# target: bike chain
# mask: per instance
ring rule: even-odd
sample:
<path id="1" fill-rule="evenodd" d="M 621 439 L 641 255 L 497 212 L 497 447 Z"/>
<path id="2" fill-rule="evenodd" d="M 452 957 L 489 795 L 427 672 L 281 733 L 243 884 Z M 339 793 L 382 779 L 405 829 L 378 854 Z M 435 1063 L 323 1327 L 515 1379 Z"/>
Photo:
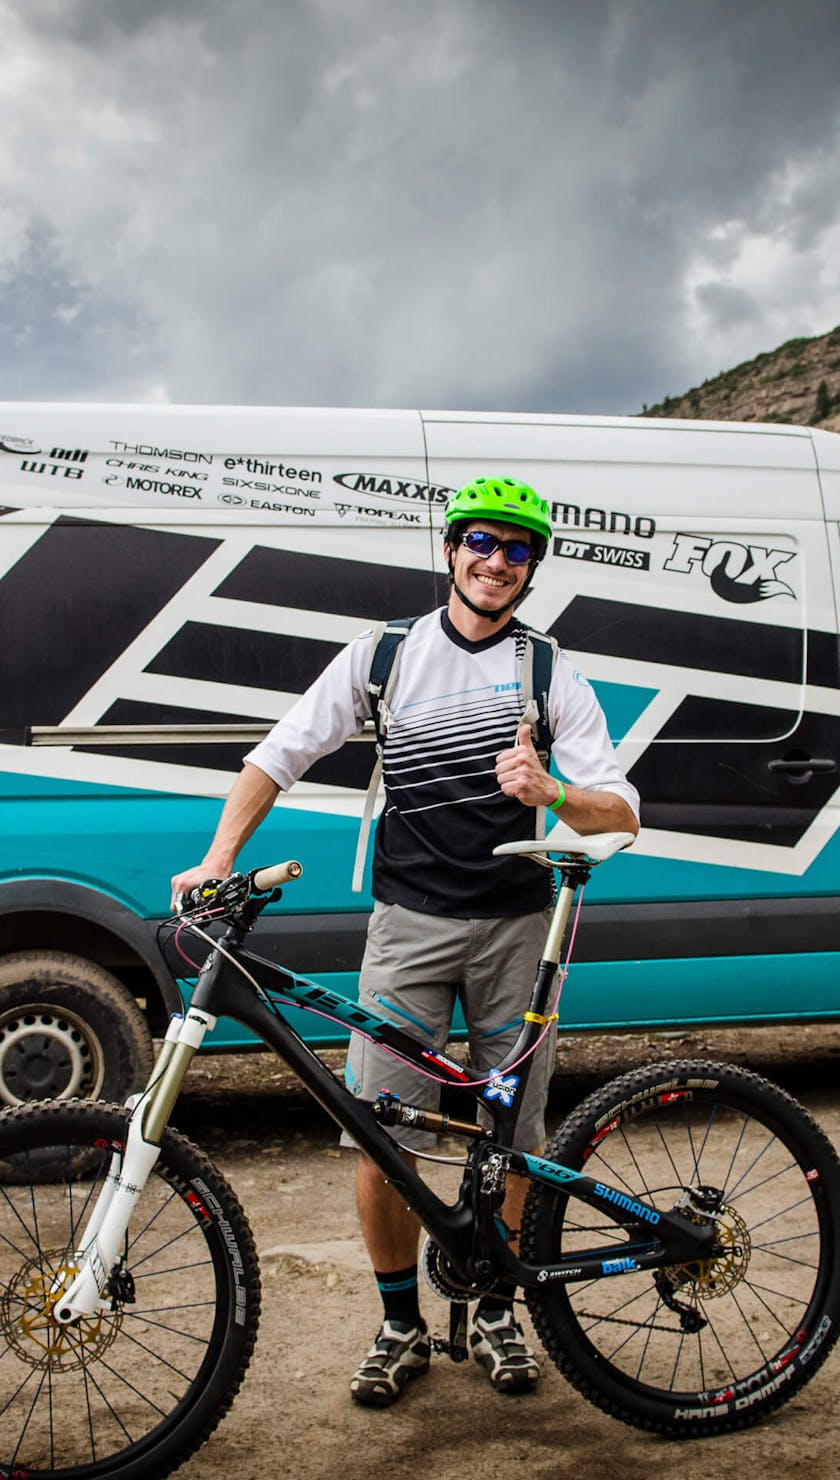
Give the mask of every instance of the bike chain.
<path id="1" fill-rule="evenodd" d="M 639 1331 L 660 1331 L 674 1335 L 684 1335 L 680 1328 L 673 1326 L 663 1326 L 656 1324 L 643 1323 L 616 1316 L 610 1316 L 597 1312 L 580 1311 L 573 1308 L 573 1313 L 576 1319 L 591 1319 L 600 1323 L 620 1324 L 631 1327 Z"/>

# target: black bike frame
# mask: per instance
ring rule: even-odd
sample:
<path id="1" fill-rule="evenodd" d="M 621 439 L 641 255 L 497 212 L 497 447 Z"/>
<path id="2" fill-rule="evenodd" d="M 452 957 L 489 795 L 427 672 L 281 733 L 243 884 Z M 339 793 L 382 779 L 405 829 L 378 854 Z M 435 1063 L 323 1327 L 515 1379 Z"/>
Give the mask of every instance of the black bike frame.
<path id="1" fill-rule="evenodd" d="M 710 1257 L 713 1230 L 690 1221 L 676 1210 L 660 1212 L 641 1199 L 539 1156 L 511 1149 L 532 1050 L 550 1020 L 545 1016 L 557 965 L 541 960 L 529 1007 L 515 1045 L 489 1077 L 456 1063 L 382 1017 L 241 947 L 242 931 L 233 926 L 204 965 L 190 1005 L 214 1017 L 229 1016 L 261 1038 L 294 1071 L 311 1094 L 397 1190 L 444 1253 L 460 1280 L 472 1285 L 492 1268 L 524 1287 L 551 1280 L 569 1282 L 629 1273 Z M 377 1118 L 377 1105 L 356 1099 L 299 1036 L 281 1012 L 277 998 L 284 1004 L 327 1013 L 377 1041 L 407 1062 L 439 1078 L 491 1114 L 492 1131 L 460 1126 L 461 1133 L 472 1138 L 459 1195 L 454 1205 L 443 1202 L 422 1179 Z M 502 1188 L 508 1170 L 547 1184 L 594 1207 L 626 1231 L 623 1242 L 576 1253 L 552 1265 L 525 1264 L 510 1247 L 509 1232 L 501 1218 Z M 270 1007 L 254 989 L 254 983 L 273 1000 Z M 248 983 L 236 963 L 254 980 Z"/>

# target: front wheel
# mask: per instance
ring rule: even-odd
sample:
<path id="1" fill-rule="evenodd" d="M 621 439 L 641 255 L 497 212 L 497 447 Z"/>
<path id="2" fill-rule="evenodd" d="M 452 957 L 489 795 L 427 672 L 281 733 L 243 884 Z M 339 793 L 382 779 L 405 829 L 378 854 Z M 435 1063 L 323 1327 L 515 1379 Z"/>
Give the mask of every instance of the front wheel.
<path id="1" fill-rule="evenodd" d="M 695 1221 L 715 1224 L 718 1255 L 708 1260 L 616 1275 L 574 1284 L 542 1283 L 528 1291 L 528 1304 L 541 1341 L 563 1374 L 594 1404 L 627 1423 L 678 1438 L 700 1437 L 744 1428 L 783 1403 L 814 1375 L 837 1339 L 840 1316 L 839 1234 L 840 1230 L 840 1164 L 831 1145 L 808 1113 L 781 1090 L 745 1070 L 708 1062 L 676 1062 L 652 1066 L 621 1077 L 590 1097 L 565 1121 L 544 1154 L 633 1199 L 641 1199 L 662 1212 L 681 1206 Z M 610 1244 L 627 1242 L 626 1256 L 606 1262 L 632 1270 L 632 1234 L 598 1210 L 542 1183 L 531 1185 L 523 1218 L 522 1250 L 528 1264 L 550 1264 Z"/>
<path id="2" fill-rule="evenodd" d="M 72 1326 L 60 1326 L 53 1315 L 58 1301 L 78 1270 L 77 1244 L 109 1170 L 118 1169 L 128 1129 L 125 1110 L 96 1103 L 49 1102 L 0 1113 L 0 1167 L 11 1164 L 15 1173 L 0 1190 L 0 1339 L 4 1348 L 0 1371 L 0 1474 L 23 1473 L 31 1480 L 65 1476 L 141 1480 L 167 1475 L 207 1438 L 229 1407 L 241 1383 L 253 1349 L 259 1313 L 259 1276 L 254 1241 L 234 1193 L 206 1157 L 177 1132 L 166 1130 L 158 1162 L 139 1201 L 127 1237 L 124 1261 L 112 1276 L 104 1309 Z M 46 1157 L 62 1174 L 44 1186 L 39 1170 Z"/>

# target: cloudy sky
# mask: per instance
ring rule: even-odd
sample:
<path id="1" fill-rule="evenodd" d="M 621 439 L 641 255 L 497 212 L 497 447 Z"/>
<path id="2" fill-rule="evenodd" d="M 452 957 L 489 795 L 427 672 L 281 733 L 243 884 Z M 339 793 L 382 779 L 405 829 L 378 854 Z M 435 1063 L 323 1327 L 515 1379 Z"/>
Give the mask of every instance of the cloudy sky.
<path id="1" fill-rule="evenodd" d="M 840 322 L 840 9 L 835 0 L 0 0 L 4 43 L 0 74 L 0 398 L 386 406 L 575 412 L 633 412 L 794 336 L 823 333 Z"/>

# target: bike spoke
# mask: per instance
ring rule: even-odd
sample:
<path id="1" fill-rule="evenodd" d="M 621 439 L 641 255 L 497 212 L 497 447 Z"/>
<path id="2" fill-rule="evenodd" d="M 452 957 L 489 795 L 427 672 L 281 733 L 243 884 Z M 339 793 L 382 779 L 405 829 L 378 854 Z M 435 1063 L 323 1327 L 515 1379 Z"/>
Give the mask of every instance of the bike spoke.
<path id="1" fill-rule="evenodd" d="M 693 1167 L 692 1181 L 701 1181 L 700 1169 L 702 1158 L 707 1146 L 717 1114 L 717 1105 L 711 1105 L 708 1118 L 699 1151 L 695 1149 L 693 1128 L 689 1112 L 689 1106 L 687 1102 L 684 1109 L 685 1124 L 687 1129 Z"/>
<path id="2" fill-rule="evenodd" d="M 681 1186 L 683 1182 L 681 1175 L 674 1160 L 670 1144 L 670 1139 L 664 1136 L 661 1126 L 657 1122 L 654 1127 L 655 1134 L 658 1138 L 659 1146 L 663 1153 L 673 1173 L 674 1181 L 674 1186 Z"/>
<path id="3" fill-rule="evenodd" d="M 774 1182 L 790 1174 L 801 1175 L 801 1169 L 795 1160 L 790 1160 L 783 1166 L 778 1168 L 765 1177 L 745 1188 L 738 1184 L 728 1189 L 728 1195 L 737 1196 L 742 1200 L 764 1190 Z M 779 1142 L 775 1140 L 768 1144 L 768 1150 L 771 1144 L 782 1150 Z M 758 1164 L 754 1162 L 752 1167 L 746 1169 L 745 1176 Z M 742 1175 L 741 1181 L 745 1180 Z"/>
<path id="4" fill-rule="evenodd" d="M 180 1328 L 168 1325 L 164 1322 L 152 1319 L 149 1313 L 144 1311 L 126 1312 L 126 1318 L 133 1320 L 137 1319 L 167 1334 L 176 1336 L 186 1341 L 193 1342 L 206 1347 L 207 1343 L 206 1337 L 196 1335 Z M 194 1302 L 177 1307 L 172 1307 L 173 1313 L 178 1310 L 213 1309 L 214 1302 L 208 1300 L 203 1302 Z"/>
<path id="5" fill-rule="evenodd" d="M 35 1412 L 39 1396 L 44 1384 L 44 1374 L 36 1385 L 35 1392 L 30 1405 L 29 1410 L 25 1417 L 15 1449 L 12 1456 L 12 1461 L 16 1462 L 19 1456 L 21 1445 L 25 1439 L 27 1430 Z"/>
<path id="6" fill-rule="evenodd" d="M 775 1210 L 765 1218 L 749 1225 L 750 1237 L 759 1229 L 770 1223 L 797 1211 L 801 1208 L 810 1206 L 812 1201 L 810 1195 L 806 1194 L 782 1209 Z M 802 1238 L 809 1235 L 797 1235 Z"/>
<path id="7" fill-rule="evenodd" d="M 200 1239 L 201 1235 L 199 1225 L 195 1222 L 190 1226 L 185 1227 L 181 1232 L 168 1238 L 145 1255 L 132 1262 L 132 1269 L 136 1271 L 142 1270 L 142 1266 L 158 1256 L 162 1251 L 167 1251 L 184 1239 L 190 1237 Z M 129 1247 L 129 1253 L 135 1248 L 139 1240 L 133 1240 Z M 158 1271 L 152 1271 L 153 1275 Z"/>
<path id="8" fill-rule="evenodd" d="M 208 1268 L 213 1262 L 207 1258 L 202 1260 L 196 1260 L 171 1266 L 138 1272 L 133 1265 L 132 1271 L 137 1281 L 157 1278 L 173 1273 L 183 1274 L 187 1271 L 203 1268 Z"/>

